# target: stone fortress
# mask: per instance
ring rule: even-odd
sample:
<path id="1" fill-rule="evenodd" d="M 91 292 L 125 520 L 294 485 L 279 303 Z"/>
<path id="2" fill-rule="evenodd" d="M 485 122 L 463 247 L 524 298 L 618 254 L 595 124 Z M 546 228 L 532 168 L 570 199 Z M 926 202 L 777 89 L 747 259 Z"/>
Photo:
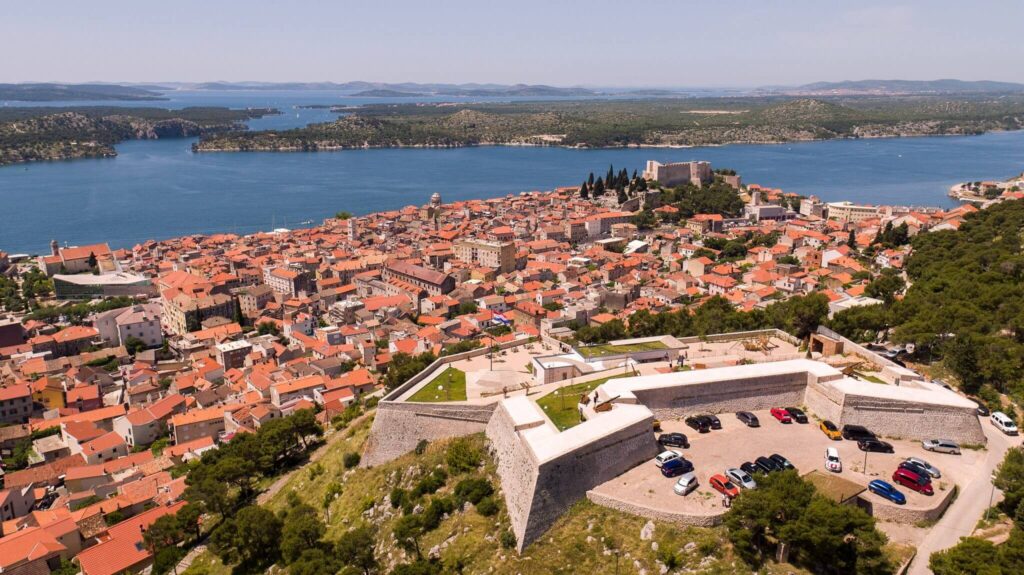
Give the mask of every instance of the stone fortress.
<path id="1" fill-rule="evenodd" d="M 520 550 L 543 534 L 572 504 L 600 485 L 651 459 L 660 450 L 652 432 L 654 419 L 674 419 L 697 413 L 766 409 L 782 405 L 802 405 L 813 415 L 836 423 L 864 425 L 881 436 L 913 440 L 946 437 L 969 445 L 986 442 L 973 402 L 822 328 L 810 341 L 821 360 L 843 357 L 856 357 L 856 366 L 869 362 L 882 383 L 852 377 L 837 365 L 787 354 L 751 364 L 749 359 L 719 367 L 686 359 L 702 369 L 657 372 L 607 380 L 587 395 L 588 403 L 579 405 L 583 422 L 560 432 L 527 391 L 462 402 L 420 403 L 404 401 L 416 390 L 431 383 L 431 376 L 446 365 L 487 351 L 479 350 L 442 359 L 381 400 L 363 459 L 363 465 L 380 465 L 414 449 L 418 442 L 485 432 L 495 459 L 504 497 Z M 621 349 L 634 349 L 637 358 L 617 358 L 605 375 L 618 376 L 635 361 L 653 361 L 649 338 L 610 343 Z M 729 334 L 704 338 L 654 338 L 670 348 L 672 360 L 693 353 L 709 340 L 729 342 Z M 538 386 L 562 386 L 564 379 L 545 369 L 535 374 Z M 570 365 L 580 366 L 587 362 L 577 349 L 569 351 Z M 536 354 L 550 368 L 560 364 L 556 356 Z M 770 330 L 770 336 L 794 341 L 785 333 Z M 734 339 L 749 338 L 751 334 L 737 334 Z M 668 351 L 655 354 L 662 361 Z"/>

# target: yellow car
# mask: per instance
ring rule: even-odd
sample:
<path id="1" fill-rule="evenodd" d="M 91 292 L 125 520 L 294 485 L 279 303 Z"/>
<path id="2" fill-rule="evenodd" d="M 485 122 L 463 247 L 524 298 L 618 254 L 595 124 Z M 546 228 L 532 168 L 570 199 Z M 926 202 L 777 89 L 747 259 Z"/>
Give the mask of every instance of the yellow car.
<path id="1" fill-rule="evenodd" d="M 842 440 L 842 434 L 835 424 L 828 420 L 822 420 L 819 425 L 819 427 L 824 434 L 833 440 Z"/>

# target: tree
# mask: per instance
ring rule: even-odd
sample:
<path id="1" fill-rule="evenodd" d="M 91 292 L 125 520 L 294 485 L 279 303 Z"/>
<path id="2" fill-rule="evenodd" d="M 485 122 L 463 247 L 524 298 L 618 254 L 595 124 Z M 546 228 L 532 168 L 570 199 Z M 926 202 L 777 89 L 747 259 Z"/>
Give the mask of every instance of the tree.
<path id="1" fill-rule="evenodd" d="M 339 220 L 347 220 L 352 218 L 353 216 L 350 212 L 344 211 L 340 211 L 335 214 L 335 218 Z"/>
<path id="2" fill-rule="evenodd" d="M 288 568 L 289 575 L 321 575 L 335 573 L 344 565 L 344 561 L 330 553 L 318 548 L 306 549 Z"/>
<path id="3" fill-rule="evenodd" d="M 325 531 L 325 526 L 320 520 L 317 511 L 309 505 L 300 504 L 289 509 L 285 517 L 281 531 L 280 549 L 282 557 L 286 563 L 291 563 L 297 560 L 307 550 L 319 547 Z"/>
<path id="4" fill-rule="evenodd" d="M 979 363 L 979 341 L 970 333 L 955 336 L 948 346 L 945 353 L 944 362 L 949 369 L 955 374 L 961 383 L 961 389 L 967 393 L 975 394 L 984 382 Z"/>
<path id="5" fill-rule="evenodd" d="M 589 191 L 588 186 L 585 181 L 581 186 L 579 190 L 579 196 L 585 200 L 589 199 Z"/>
<path id="6" fill-rule="evenodd" d="M 469 439 L 463 438 L 457 438 L 451 442 L 446 451 L 446 462 L 450 471 L 455 474 L 471 471 L 477 468 L 481 462 L 482 456 L 479 449 L 476 448 Z"/>
<path id="7" fill-rule="evenodd" d="M 377 570 L 378 564 L 375 558 L 375 538 L 371 528 L 364 526 L 349 531 L 342 536 L 335 545 L 335 554 L 343 564 L 355 567 L 365 575 L 369 575 Z"/>
<path id="8" fill-rule="evenodd" d="M 849 248 L 853 249 L 857 249 L 855 230 L 851 228 L 849 232 L 846 244 Z"/>
<path id="9" fill-rule="evenodd" d="M 129 336 L 125 341 L 125 347 L 128 352 L 132 355 L 137 355 L 139 352 L 144 350 L 148 347 L 144 341 L 133 336 Z"/>
<path id="10" fill-rule="evenodd" d="M 90 252 L 87 262 L 88 267 L 96 273 L 98 272 L 98 261 L 94 252 Z"/>
<path id="11" fill-rule="evenodd" d="M 896 300 L 896 296 L 902 292 L 905 288 L 906 284 L 902 277 L 894 270 L 890 268 L 886 268 L 878 277 L 867 285 L 865 289 L 865 294 L 876 299 L 880 299 L 888 306 L 893 304 Z"/>
<path id="12" fill-rule="evenodd" d="M 1006 514 L 1020 522 L 1024 523 L 1024 515 L 1018 516 L 1024 505 L 1024 448 L 1018 446 L 1008 450 L 996 471 L 996 477 L 993 484 L 1004 493 L 1003 501 L 998 505 Z"/>
<path id="13" fill-rule="evenodd" d="M 185 534 L 175 513 L 162 516 L 155 520 L 143 534 L 143 539 L 147 549 L 154 554 L 162 548 L 169 547 L 174 547 L 184 539 Z"/>
<path id="14" fill-rule="evenodd" d="M 973 537 L 965 537 L 955 546 L 949 549 L 932 554 L 929 561 L 929 567 L 935 575 L 1002 575 L 1003 572 L 999 565 L 999 554 L 995 545 L 988 541 Z"/>
<path id="15" fill-rule="evenodd" d="M 280 555 L 279 547 L 282 527 L 282 521 L 273 513 L 261 507 L 253 505 L 242 508 L 233 518 L 223 520 L 210 537 L 210 549 L 227 564 L 240 563 L 259 566 L 272 564 Z"/>
<path id="16" fill-rule="evenodd" d="M 402 517 L 397 521 L 393 529 L 393 534 L 399 546 L 407 551 L 412 552 L 418 557 L 422 557 L 419 545 L 419 539 L 426 531 L 424 527 L 422 514 L 410 514 Z"/>

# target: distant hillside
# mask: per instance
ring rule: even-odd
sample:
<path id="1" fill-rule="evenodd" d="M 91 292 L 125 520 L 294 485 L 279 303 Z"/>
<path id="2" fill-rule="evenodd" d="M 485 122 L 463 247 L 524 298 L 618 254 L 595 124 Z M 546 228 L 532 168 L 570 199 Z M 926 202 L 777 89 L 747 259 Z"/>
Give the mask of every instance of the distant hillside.
<path id="1" fill-rule="evenodd" d="M 414 97 L 423 96 L 424 94 L 417 92 L 410 92 L 387 89 L 373 89 L 369 90 L 364 90 L 350 95 L 354 97 Z"/>
<path id="2" fill-rule="evenodd" d="M 594 91 L 576 87 L 558 87 L 541 85 L 459 84 L 380 83 L 355 81 L 342 83 L 322 82 L 299 83 L 243 82 L 210 82 L 181 86 L 188 89 L 205 90 L 304 90 L 350 92 L 352 96 L 373 96 L 377 93 L 385 93 L 395 92 L 410 96 L 430 95 L 449 96 L 525 96 L 574 96 L 595 95 Z"/>
<path id="3" fill-rule="evenodd" d="M 114 100 L 128 101 L 167 100 L 161 93 L 140 87 L 102 84 L 75 84 L 35 83 L 33 84 L 0 84 L 0 100 L 25 101 L 36 101 L 40 102 L 55 101 Z"/>
<path id="4" fill-rule="evenodd" d="M 1024 92 L 1024 84 L 992 81 L 965 81 L 953 79 L 941 79 L 930 81 L 896 80 L 871 80 L 828 82 L 819 82 L 800 86 L 790 91 L 801 93 L 823 93 L 828 92 L 859 93 L 908 94 L 952 94 L 987 93 Z"/>

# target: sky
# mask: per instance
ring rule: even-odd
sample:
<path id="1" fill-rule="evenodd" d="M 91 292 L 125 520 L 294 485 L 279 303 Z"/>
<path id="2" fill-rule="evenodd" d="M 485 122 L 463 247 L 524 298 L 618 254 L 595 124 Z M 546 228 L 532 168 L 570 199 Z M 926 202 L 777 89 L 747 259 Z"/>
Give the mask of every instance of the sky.
<path id="1" fill-rule="evenodd" d="M 862 79 L 979 79 L 1024 82 L 1024 41 L 1011 35 L 1024 19 L 1024 0 L 923 1 L 741 0 L 612 1 L 600 0 L 433 1 L 203 0 L 44 0 L 3 0 L 0 16 L 0 82 L 55 81 L 69 82 L 328 81 L 529 83 L 558 85 L 661 87 L 745 87 Z"/>

